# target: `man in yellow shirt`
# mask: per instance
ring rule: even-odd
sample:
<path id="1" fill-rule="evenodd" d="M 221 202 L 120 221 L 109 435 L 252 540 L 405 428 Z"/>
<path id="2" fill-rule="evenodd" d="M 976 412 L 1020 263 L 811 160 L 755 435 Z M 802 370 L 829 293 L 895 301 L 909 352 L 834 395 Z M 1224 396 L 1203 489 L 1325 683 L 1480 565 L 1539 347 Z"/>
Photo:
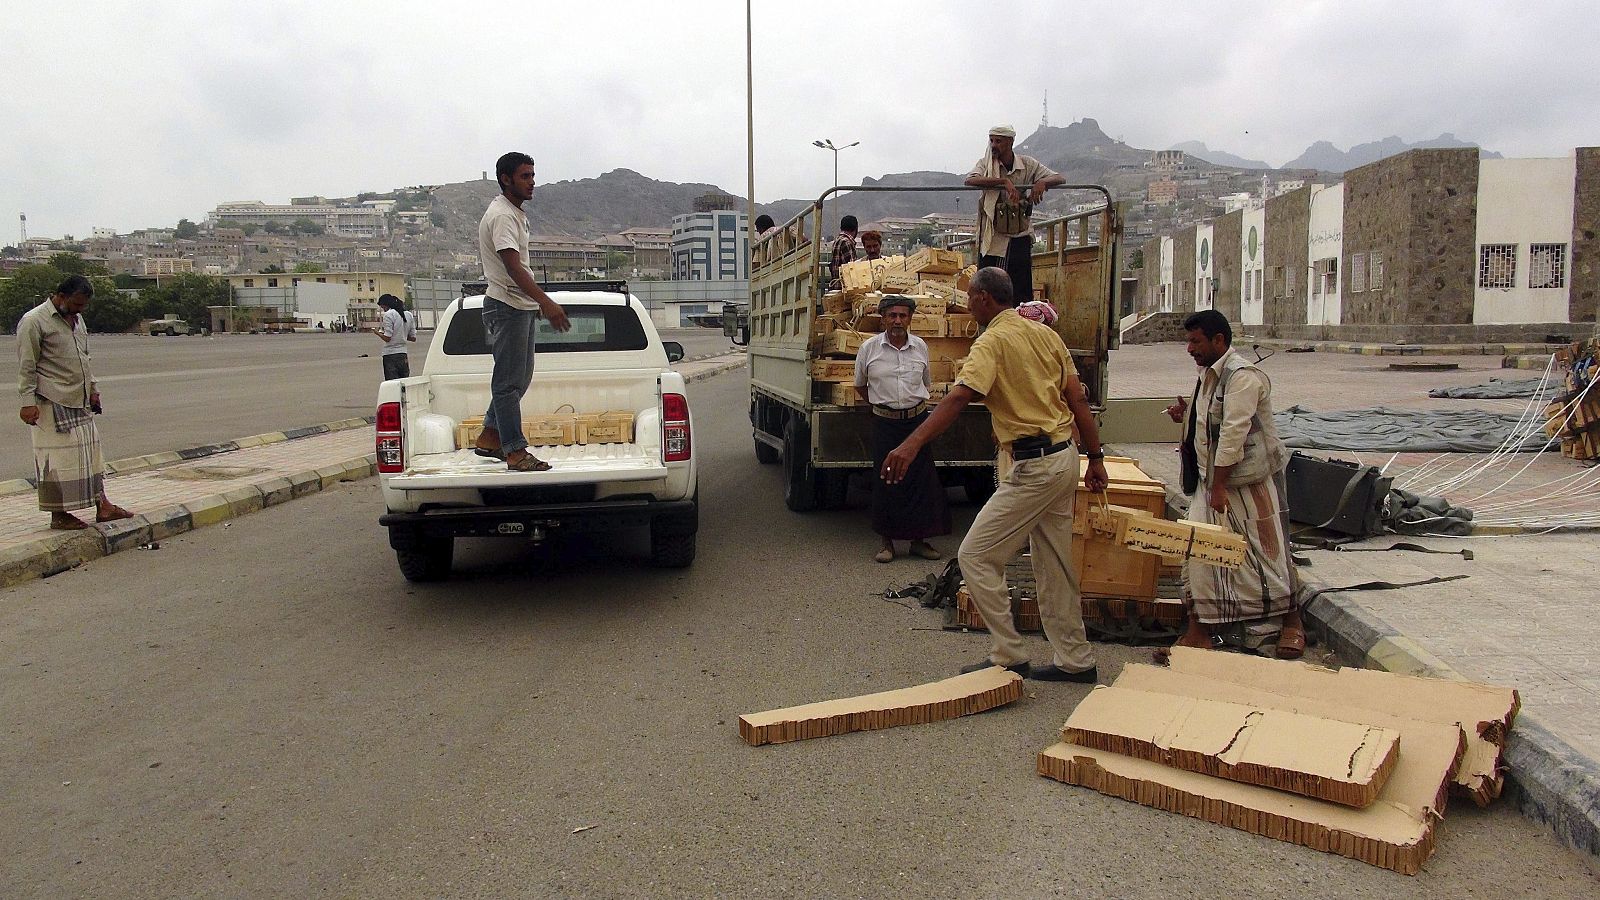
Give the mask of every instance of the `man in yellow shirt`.
<path id="1" fill-rule="evenodd" d="M 927 420 L 887 456 L 880 476 L 893 485 L 902 479 L 920 450 L 953 424 L 967 404 L 981 399 L 990 411 L 995 438 L 1014 464 L 975 519 L 959 549 L 960 570 L 993 639 L 988 659 L 963 669 L 964 673 L 995 665 L 1040 680 L 1094 683 L 1098 674 L 1083 624 L 1078 583 L 1071 567 L 1073 503 L 1078 481 L 1078 452 L 1071 439 L 1075 424 L 1089 462 L 1082 481 L 1091 493 L 1103 492 L 1108 482 L 1097 428 L 1066 346 L 1053 330 L 1016 314 L 1010 279 L 1002 268 L 980 268 L 968 289 L 969 307 L 984 331 L 974 342 L 956 384 Z M 1050 665 L 1033 668 L 1014 623 L 1004 566 L 1030 541 L 1042 623 L 1054 655 Z"/>

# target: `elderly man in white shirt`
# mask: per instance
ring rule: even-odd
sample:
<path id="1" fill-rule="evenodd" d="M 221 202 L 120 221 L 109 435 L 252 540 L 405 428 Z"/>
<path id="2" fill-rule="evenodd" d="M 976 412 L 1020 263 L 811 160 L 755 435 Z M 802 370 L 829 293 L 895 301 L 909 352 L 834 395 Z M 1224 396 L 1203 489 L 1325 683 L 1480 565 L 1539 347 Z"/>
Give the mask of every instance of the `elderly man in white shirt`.
<path id="1" fill-rule="evenodd" d="M 881 471 L 885 457 L 927 418 L 931 384 L 928 344 L 908 331 L 916 303 L 909 297 L 888 294 L 880 303 L 879 310 L 884 331 L 865 340 L 857 353 L 854 384 L 858 395 L 872 406 L 873 424 L 874 473 Z M 899 482 L 891 484 L 879 477 L 873 477 L 872 526 L 881 539 L 881 547 L 873 559 L 883 564 L 895 559 L 895 540 L 910 541 L 909 552 L 926 560 L 940 559 L 940 554 L 926 539 L 951 533 L 951 523 L 944 492 L 929 448 L 922 449 Z"/>

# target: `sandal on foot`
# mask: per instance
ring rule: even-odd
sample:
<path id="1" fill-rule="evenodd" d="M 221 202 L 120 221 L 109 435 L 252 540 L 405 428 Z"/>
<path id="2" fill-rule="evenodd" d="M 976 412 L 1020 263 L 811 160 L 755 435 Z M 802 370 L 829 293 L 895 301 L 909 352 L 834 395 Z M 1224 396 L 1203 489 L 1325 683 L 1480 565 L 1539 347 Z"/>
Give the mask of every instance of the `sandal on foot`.
<path id="1" fill-rule="evenodd" d="M 1289 660 L 1299 659 L 1303 656 L 1306 643 L 1306 636 L 1303 629 L 1297 629 L 1284 628 L 1280 633 L 1276 648 L 1276 655 L 1278 659 Z"/>
<path id="2" fill-rule="evenodd" d="M 552 468 L 550 463 L 541 460 L 529 453 L 523 452 L 520 457 L 514 460 L 510 457 L 505 458 L 508 470 L 522 472 L 538 472 L 547 471 Z"/>
<path id="3" fill-rule="evenodd" d="M 504 461 L 504 455 L 501 449 L 497 447 L 493 448 L 474 445 L 473 452 L 479 456 Z"/>
<path id="4" fill-rule="evenodd" d="M 59 519 L 52 518 L 50 525 L 50 529 L 67 531 L 74 530 L 81 530 L 89 528 L 89 525 L 76 517 L 69 516 L 64 519 Z"/>
<path id="5" fill-rule="evenodd" d="M 886 563 L 891 562 L 894 558 L 894 551 L 889 549 L 880 549 L 873 558 L 877 563 Z"/>
<path id="6" fill-rule="evenodd" d="M 910 549 L 911 553 L 925 560 L 937 560 L 941 558 L 941 553 L 930 545 L 925 542 L 917 542 L 912 544 Z"/>
<path id="7" fill-rule="evenodd" d="M 134 514 L 118 506 L 112 505 L 107 511 L 103 512 L 97 511 L 96 520 L 99 523 L 103 523 L 131 518 Z"/>

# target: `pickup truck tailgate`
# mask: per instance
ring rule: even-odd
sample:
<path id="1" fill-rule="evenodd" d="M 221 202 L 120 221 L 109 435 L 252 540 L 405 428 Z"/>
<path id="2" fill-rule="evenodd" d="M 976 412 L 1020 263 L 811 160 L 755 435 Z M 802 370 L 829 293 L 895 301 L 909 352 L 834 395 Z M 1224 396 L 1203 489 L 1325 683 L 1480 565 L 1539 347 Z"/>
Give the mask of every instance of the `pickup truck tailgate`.
<path id="1" fill-rule="evenodd" d="M 405 471 L 391 476 L 387 486 L 399 490 L 443 489 L 459 488 L 468 489 L 501 487 L 646 480 L 666 478 L 669 468 L 660 460 L 658 447 L 633 444 L 620 444 L 553 446 L 529 448 L 536 456 L 552 464 L 550 471 L 530 473 L 508 471 L 504 462 L 480 456 L 467 449 L 420 455 L 413 458 Z"/>

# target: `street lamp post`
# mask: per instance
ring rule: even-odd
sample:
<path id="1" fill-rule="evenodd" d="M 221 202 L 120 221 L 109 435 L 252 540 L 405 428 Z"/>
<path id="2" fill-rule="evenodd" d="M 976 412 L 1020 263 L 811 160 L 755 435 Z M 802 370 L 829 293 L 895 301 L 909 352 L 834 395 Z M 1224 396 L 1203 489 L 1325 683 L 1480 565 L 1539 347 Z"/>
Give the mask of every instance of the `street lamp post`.
<path id="1" fill-rule="evenodd" d="M 813 145 L 819 148 L 832 151 L 834 160 L 834 183 L 837 188 L 839 184 L 838 165 L 838 155 L 840 151 L 860 145 L 858 141 L 842 146 L 836 146 L 830 139 L 814 140 Z M 833 213 L 837 213 L 837 195 L 835 195 Z M 833 221 L 837 221 L 836 217 Z"/>

